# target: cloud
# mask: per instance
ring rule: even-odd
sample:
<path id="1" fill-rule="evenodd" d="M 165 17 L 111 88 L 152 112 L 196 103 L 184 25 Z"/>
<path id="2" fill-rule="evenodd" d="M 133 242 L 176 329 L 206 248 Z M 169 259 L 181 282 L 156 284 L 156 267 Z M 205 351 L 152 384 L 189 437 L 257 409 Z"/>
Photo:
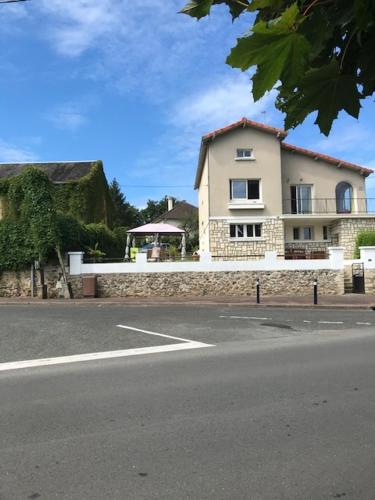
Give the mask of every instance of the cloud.
<path id="1" fill-rule="evenodd" d="M 27 148 L 19 147 L 4 140 L 0 138 L 0 162 L 4 163 L 15 162 L 21 162 L 19 163 L 37 161 L 38 159 L 37 155 L 34 152 Z"/>
<path id="2" fill-rule="evenodd" d="M 248 76 L 243 73 L 234 73 L 230 76 L 224 77 L 221 81 L 209 87 L 192 94 L 178 103 L 173 112 L 172 123 L 177 126 L 181 126 L 202 131 L 208 131 L 215 128 L 222 127 L 245 116 L 251 119 L 261 119 L 269 118 L 266 113 L 270 114 L 270 109 L 273 104 L 275 96 L 273 92 L 269 93 L 259 101 L 254 102 L 251 92 L 251 82 Z"/>
<path id="3" fill-rule="evenodd" d="M 316 143 L 316 147 L 324 151 L 327 151 L 335 153 L 348 152 L 352 152 L 355 147 L 359 153 L 373 151 L 373 146 L 372 139 L 374 132 L 368 127 L 363 126 L 360 122 L 350 123 L 349 124 L 342 121 L 333 129 L 329 137 L 323 138 L 318 142 Z"/>
<path id="4" fill-rule="evenodd" d="M 46 112 L 45 118 L 57 128 L 70 131 L 75 131 L 85 124 L 87 120 L 84 111 L 81 106 L 76 103 L 69 102 L 60 105 L 54 108 L 47 113 Z"/>

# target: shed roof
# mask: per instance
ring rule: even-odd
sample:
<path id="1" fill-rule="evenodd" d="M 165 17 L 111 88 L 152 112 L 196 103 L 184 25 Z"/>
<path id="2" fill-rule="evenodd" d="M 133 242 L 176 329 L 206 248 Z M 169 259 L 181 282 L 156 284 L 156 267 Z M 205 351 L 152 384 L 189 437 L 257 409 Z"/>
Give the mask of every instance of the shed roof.
<path id="1" fill-rule="evenodd" d="M 20 174 L 26 167 L 34 167 L 39 168 L 46 173 L 52 183 L 63 183 L 71 181 L 76 181 L 87 175 L 97 162 L 93 160 L 88 161 L 67 161 L 45 162 L 10 163 L 0 163 L 0 179 L 10 178 Z"/>

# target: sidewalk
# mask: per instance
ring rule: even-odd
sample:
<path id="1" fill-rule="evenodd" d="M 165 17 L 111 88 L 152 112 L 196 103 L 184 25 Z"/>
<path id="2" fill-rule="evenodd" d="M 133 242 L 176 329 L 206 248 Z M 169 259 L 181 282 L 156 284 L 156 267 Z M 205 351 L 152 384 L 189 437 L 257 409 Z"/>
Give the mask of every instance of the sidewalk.
<path id="1" fill-rule="evenodd" d="M 269 296 L 261 297 L 261 303 L 257 306 L 255 297 L 251 296 L 220 296 L 216 297 L 212 296 L 170 297 L 123 297 L 66 300 L 62 299 L 51 299 L 45 300 L 34 298 L 4 298 L 0 297 L 0 305 L 25 305 L 29 304 L 40 305 L 86 305 L 138 305 L 213 305 L 238 306 L 245 305 L 251 307 L 297 307 L 304 308 L 309 307 L 357 309 L 375 309 L 375 295 L 350 294 L 339 296 L 319 296 L 317 306 L 313 306 L 313 296 Z"/>

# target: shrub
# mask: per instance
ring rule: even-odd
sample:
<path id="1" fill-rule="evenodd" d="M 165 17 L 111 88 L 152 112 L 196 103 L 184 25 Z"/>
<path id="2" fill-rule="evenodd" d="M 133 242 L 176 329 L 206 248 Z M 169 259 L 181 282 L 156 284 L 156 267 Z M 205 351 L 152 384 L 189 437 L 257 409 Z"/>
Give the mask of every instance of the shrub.
<path id="1" fill-rule="evenodd" d="M 363 231 L 359 233 L 358 234 L 356 238 L 356 244 L 354 258 L 359 258 L 360 256 L 360 252 L 359 247 L 364 246 L 375 246 L 375 231 Z"/>

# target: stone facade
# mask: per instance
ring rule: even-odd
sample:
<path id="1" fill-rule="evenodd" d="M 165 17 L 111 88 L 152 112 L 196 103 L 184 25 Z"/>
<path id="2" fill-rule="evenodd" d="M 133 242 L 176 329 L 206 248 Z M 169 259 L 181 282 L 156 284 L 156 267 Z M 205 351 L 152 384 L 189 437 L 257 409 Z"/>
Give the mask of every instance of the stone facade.
<path id="1" fill-rule="evenodd" d="M 260 279 L 262 295 L 308 295 L 312 293 L 313 282 L 317 278 L 319 285 L 319 294 L 324 295 L 332 295 L 343 294 L 344 290 L 343 271 L 323 270 L 316 271 L 266 271 L 200 272 L 166 273 L 133 273 L 97 275 L 99 297 L 121 297 L 196 296 L 208 295 L 215 296 L 255 296 L 256 278 Z M 0 297 L 30 297 L 30 275 L 27 271 L 20 273 L 3 273 L 0 278 Z M 61 289 L 57 285 L 60 276 L 57 269 L 52 269 L 45 273 L 49 299 L 62 297 Z M 70 276 L 70 280 L 75 298 L 82 298 L 82 276 Z"/>
<path id="2" fill-rule="evenodd" d="M 354 257 L 356 236 L 359 232 L 372 230 L 375 231 L 375 217 L 371 218 L 344 218 L 336 220 L 333 222 L 330 228 L 333 246 L 342 246 L 345 250 L 344 257 L 347 259 L 351 259 Z"/>
<path id="3" fill-rule="evenodd" d="M 230 224 L 237 223 L 243 223 L 239 221 L 234 222 L 230 220 L 210 220 L 209 224 L 210 244 L 210 250 L 214 258 L 235 260 L 235 258 L 250 259 L 258 259 L 264 256 L 265 251 L 277 251 L 279 255 L 284 255 L 284 226 L 283 221 L 277 218 L 267 218 L 262 223 L 262 236 L 260 240 L 253 240 L 245 239 L 241 242 L 239 239 L 233 240 L 230 239 Z"/>

